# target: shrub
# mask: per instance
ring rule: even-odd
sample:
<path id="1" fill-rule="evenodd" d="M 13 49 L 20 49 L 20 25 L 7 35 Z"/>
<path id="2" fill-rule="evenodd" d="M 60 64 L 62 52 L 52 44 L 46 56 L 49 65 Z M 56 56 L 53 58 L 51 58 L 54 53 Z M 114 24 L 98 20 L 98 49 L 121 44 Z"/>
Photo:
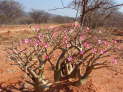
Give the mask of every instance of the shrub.
<path id="1" fill-rule="evenodd" d="M 76 23 L 72 25 L 69 29 L 65 28 L 55 31 L 51 29 L 46 29 L 46 30 L 42 32 L 39 28 L 36 28 L 35 31 L 36 32 L 35 36 L 30 38 L 24 39 L 20 42 L 15 44 L 10 48 L 9 49 L 9 53 L 10 59 L 16 63 L 21 70 L 26 73 L 30 81 L 26 81 L 31 84 L 32 84 L 36 92 L 40 92 L 44 91 L 50 87 L 53 83 L 50 83 L 45 77 L 44 72 L 46 71 L 45 68 L 48 62 L 51 66 L 51 68 L 54 73 L 54 79 L 55 83 L 66 80 L 73 79 L 74 79 L 75 83 L 77 84 L 81 84 L 84 80 L 88 78 L 88 77 L 94 69 L 98 69 L 106 67 L 110 67 L 110 62 L 106 61 L 101 61 L 103 60 L 102 58 L 110 57 L 111 55 L 115 56 L 112 61 L 112 63 L 116 64 L 118 59 L 114 53 L 117 49 L 117 42 L 111 38 L 104 36 L 103 37 L 101 33 L 96 33 L 92 30 L 87 27 L 82 29 L 78 23 L 76 21 Z M 55 51 L 59 51 L 59 55 L 58 53 L 56 57 Z M 54 58 L 56 59 L 51 59 Z"/>

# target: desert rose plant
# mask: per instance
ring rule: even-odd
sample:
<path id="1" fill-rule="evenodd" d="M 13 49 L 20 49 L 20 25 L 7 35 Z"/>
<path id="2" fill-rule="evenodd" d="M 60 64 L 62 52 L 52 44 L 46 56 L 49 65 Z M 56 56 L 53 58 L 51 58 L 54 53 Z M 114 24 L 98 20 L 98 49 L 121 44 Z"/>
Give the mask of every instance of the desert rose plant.
<path id="1" fill-rule="evenodd" d="M 117 46 L 117 42 L 113 39 L 106 36 L 99 32 L 94 31 L 87 27 L 83 28 L 82 29 L 78 22 L 73 23 L 75 24 L 70 24 L 68 28 L 63 25 L 59 27 L 51 27 L 47 29 L 42 31 L 41 29 L 35 29 L 36 31 L 35 36 L 31 37 L 32 38 L 23 39 L 19 42 L 17 43 L 13 43 L 11 49 L 10 47 L 8 51 L 10 59 L 26 74 L 29 80 L 25 81 L 27 82 L 32 85 L 33 85 L 34 89 L 36 92 L 40 92 L 45 91 L 50 88 L 50 86 L 54 83 L 61 81 L 73 79 L 75 80 L 77 84 L 81 84 L 83 80 L 88 78 L 88 77 L 94 69 L 98 69 L 106 67 L 110 67 L 110 63 L 112 63 L 116 64 L 118 59 L 116 54 Z M 50 70 L 51 69 L 54 73 L 54 81 L 55 82 L 51 83 L 45 77 L 44 71 L 45 73 L 45 68 L 48 62 L 51 66 Z M 102 58 L 111 58 L 109 57 L 113 56 L 112 62 L 110 62 Z M 54 53 L 58 52 L 57 53 L 57 54 Z"/>

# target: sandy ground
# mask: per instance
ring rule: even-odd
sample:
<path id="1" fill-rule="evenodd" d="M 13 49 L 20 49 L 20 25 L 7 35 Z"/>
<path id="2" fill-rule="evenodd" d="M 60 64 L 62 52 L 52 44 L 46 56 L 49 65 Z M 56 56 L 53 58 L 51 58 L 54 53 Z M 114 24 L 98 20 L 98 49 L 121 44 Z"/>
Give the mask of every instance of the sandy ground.
<path id="1" fill-rule="evenodd" d="M 123 92 L 123 66 L 121 66 L 123 63 L 123 61 L 119 61 L 119 64 L 115 65 L 116 69 L 117 67 L 117 72 L 115 72 L 111 70 L 105 68 L 103 69 L 93 71 L 92 76 L 91 74 L 90 81 L 86 84 L 86 88 L 85 86 L 76 87 L 70 86 L 69 89 L 67 88 L 66 87 L 67 91 L 65 92 Z M 10 63 L 6 56 L 6 53 L 4 49 L 5 49 L 5 45 L 1 44 L 0 45 L 0 84 L 7 85 L 11 85 L 19 82 L 23 80 L 23 73 L 15 66 L 10 65 Z M 13 30 L 14 29 L 15 31 L 22 30 L 27 30 L 25 26 L 25 29 L 24 26 L 19 27 L 15 28 L 17 27 L 9 28 L 9 27 L 4 29 L 4 28 L 1 27 L 0 30 L 0 32 L 6 32 L 9 30 Z M 118 45 L 120 46 L 120 47 L 123 52 L 123 43 L 122 43 Z M 0 87 L 0 92 L 16 92 L 16 91 L 2 91 Z M 123 40 L 123 37 L 116 37 L 116 39 L 120 39 Z M 48 75 L 48 78 L 50 78 L 50 75 Z M 20 92 L 18 90 L 17 92 Z M 55 92 L 57 92 L 56 90 Z M 60 92 L 62 92 L 61 90 Z M 1 33 L 0 34 L 1 36 Z M 50 71 L 49 72 L 50 74 Z"/>

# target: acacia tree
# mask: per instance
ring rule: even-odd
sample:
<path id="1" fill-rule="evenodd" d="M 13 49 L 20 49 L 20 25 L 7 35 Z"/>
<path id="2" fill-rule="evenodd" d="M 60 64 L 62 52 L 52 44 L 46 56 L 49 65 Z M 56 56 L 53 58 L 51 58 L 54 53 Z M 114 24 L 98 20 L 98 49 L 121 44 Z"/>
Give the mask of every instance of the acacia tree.
<path id="1" fill-rule="evenodd" d="M 14 20 L 23 15 L 24 13 L 20 4 L 17 2 L 13 0 L 0 0 L 0 23 L 4 24 L 5 23 L 13 23 L 13 19 Z"/>
<path id="2" fill-rule="evenodd" d="M 32 10 L 32 12 L 30 12 L 30 16 L 33 20 L 33 22 L 37 24 L 42 23 L 47 23 L 50 16 L 50 14 L 46 12 L 39 10 Z"/>
<path id="3" fill-rule="evenodd" d="M 117 11 L 118 13 L 118 7 L 119 7 L 123 6 L 122 2 L 121 4 L 115 4 L 117 3 L 113 0 L 71 0 L 70 3 L 71 4 L 65 5 L 64 6 L 64 1 L 62 0 L 60 0 L 61 2 L 62 7 L 60 8 L 51 9 L 51 10 L 55 10 L 60 9 L 70 8 L 76 11 L 76 15 L 75 20 L 78 20 L 80 23 L 82 27 L 83 25 L 86 26 L 95 27 L 99 25 L 100 26 L 107 25 L 104 21 L 106 20 L 107 21 L 115 14 L 116 14 Z M 95 18 L 96 16 L 96 20 L 95 22 Z M 97 17 L 98 16 L 100 17 Z"/>
<path id="4" fill-rule="evenodd" d="M 87 19 L 92 17 L 89 17 L 94 14 L 97 13 L 99 14 L 97 15 L 102 15 L 100 16 L 104 19 L 103 20 L 111 15 L 111 13 L 115 12 L 117 7 L 122 6 L 123 4 L 115 4 L 113 0 L 73 0 L 72 3 L 72 5 L 75 7 L 72 7 L 78 11 L 76 12 L 80 14 L 80 22 L 82 26 L 86 21 L 87 23 Z M 88 16 L 89 14 L 90 16 Z"/>
<path id="5" fill-rule="evenodd" d="M 105 67 L 109 67 L 111 62 L 107 61 L 100 61 L 101 58 L 104 58 L 112 56 L 111 51 L 115 56 L 116 57 L 112 58 L 112 63 L 116 64 L 118 59 L 116 53 L 114 53 L 114 49 L 116 52 L 117 48 L 116 40 L 110 39 L 105 35 L 104 37 L 100 32 L 96 33 L 88 28 L 81 30 L 80 25 L 76 22 L 77 23 L 73 24 L 71 28 L 62 28 L 59 32 L 57 28 L 52 27 L 43 32 L 37 28 L 36 29 L 36 34 L 34 37 L 25 39 L 22 40 L 21 43 L 13 44 L 13 45 L 8 51 L 10 59 L 12 60 L 14 64 L 18 65 L 19 68 L 28 76 L 28 80 L 26 82 L 34 86 L 35 91 L 38 92 L 46 91 L 46 89 L 49 89 L 52 84 L 57 83 L 57 82 L 72 79 L 70 78 L 74 79 L 76 84 L 81 84 L 84 80 L 88 78 L 88 77 L 94 69 L 99 69 Z M 46 79 L 44 75 L 46 71 L 45 68 L 48 62 L 51 66 L 51 68 L 54 73 L 54 81 L 56 82 L 51 83 Z M 56 55 L 56 51 L 60 52 Z"/>

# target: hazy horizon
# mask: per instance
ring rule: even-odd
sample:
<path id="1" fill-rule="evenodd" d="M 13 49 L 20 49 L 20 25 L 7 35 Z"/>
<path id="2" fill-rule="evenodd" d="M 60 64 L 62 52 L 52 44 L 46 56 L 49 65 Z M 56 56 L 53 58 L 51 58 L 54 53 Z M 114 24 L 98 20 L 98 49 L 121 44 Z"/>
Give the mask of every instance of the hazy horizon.
<path id="1" fill-rule="evenodd" d="M 26 11 L 31 11 L 33 9 L 38 9 L 43 10 L 50 13 L 59 15 L 66 16 L 74 17 L 76 15 L 75 10 L 69 9 L 62 9 L 52 10 L 50 9 L 61 8 L 62 6 L 62 5 L 60 1 L 61 0 L 15 0 L 21 3 L 25 10 Z M 66 7 L 70 2 L 72 0 L 64 0 L 64 2 L 63 2 Z M 123 3 L 123 0 L 113 0 L 117 3 Z M 119 9 L 122 13 L 123 11 L 123 7 Z"/>

